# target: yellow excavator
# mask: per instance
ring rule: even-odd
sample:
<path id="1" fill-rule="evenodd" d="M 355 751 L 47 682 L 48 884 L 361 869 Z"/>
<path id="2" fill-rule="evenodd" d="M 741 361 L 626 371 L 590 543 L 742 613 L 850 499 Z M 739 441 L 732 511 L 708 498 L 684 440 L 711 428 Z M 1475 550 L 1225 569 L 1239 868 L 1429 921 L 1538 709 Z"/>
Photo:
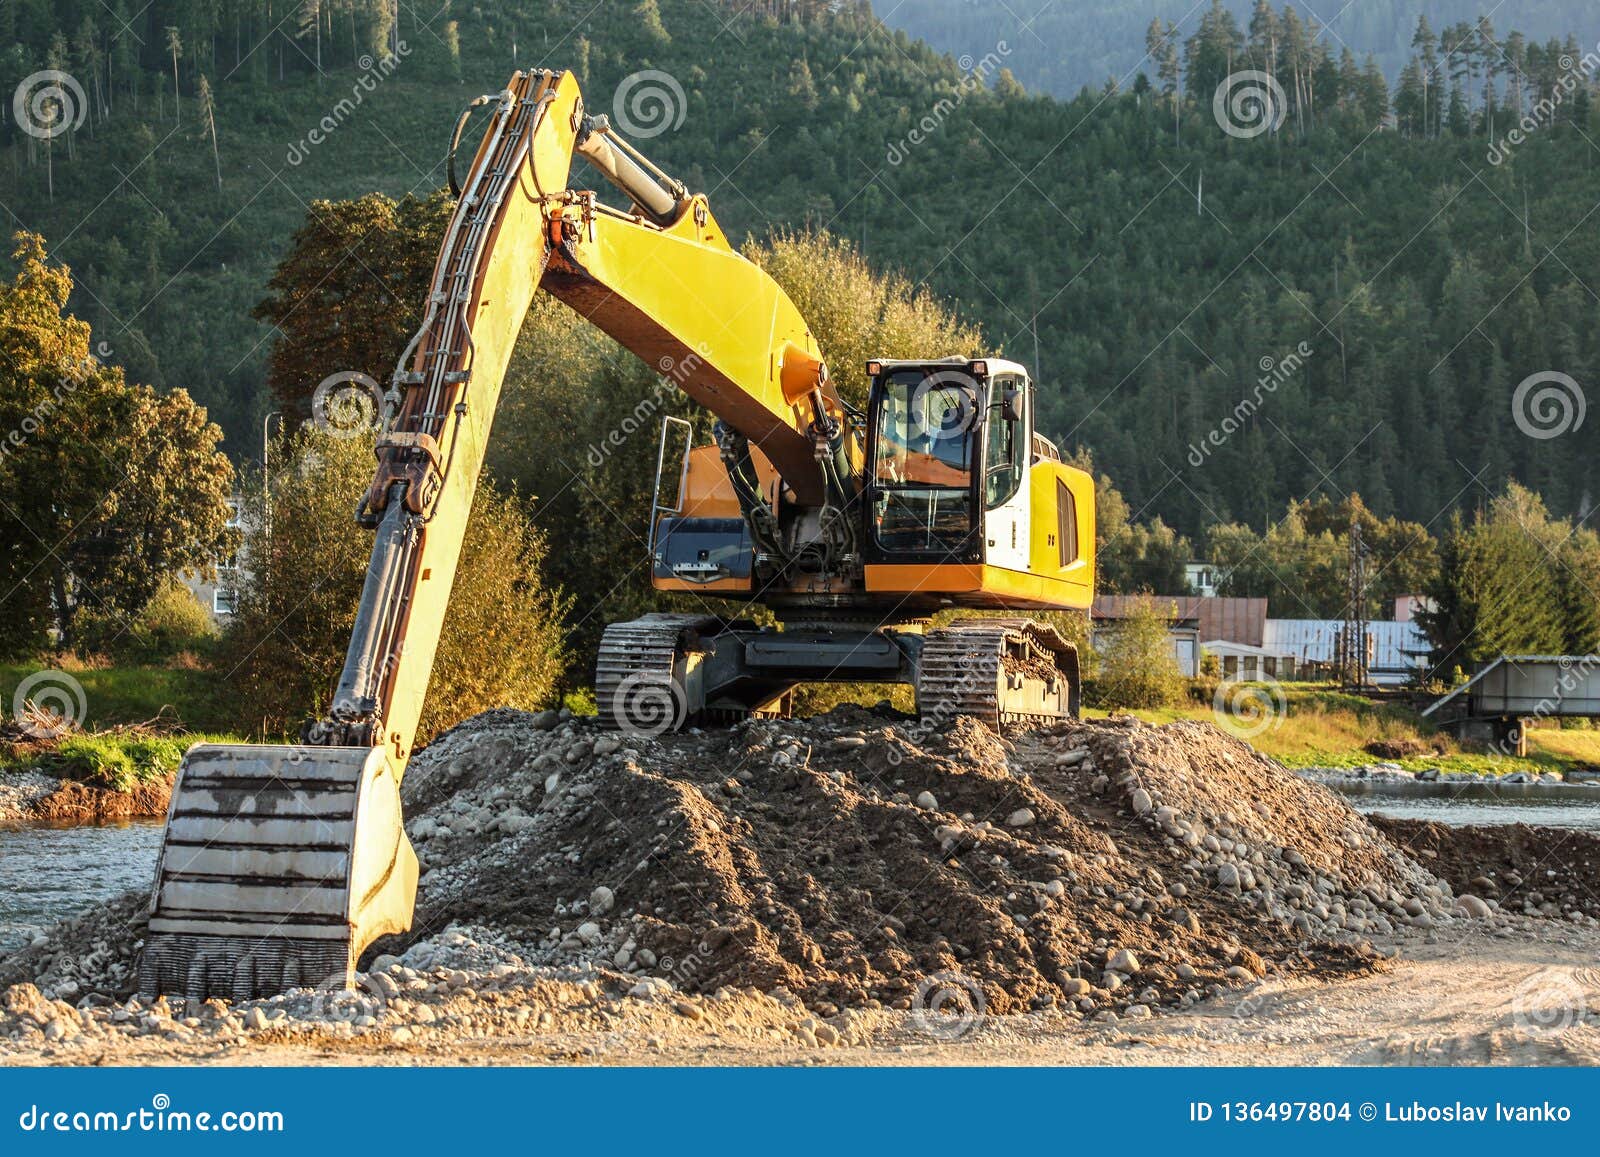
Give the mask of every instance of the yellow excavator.
<path id="1" fill-rule="evenodd" d="M 386 398 L 375 476 L 355 516 L 375 537 L 356 622 L 331 707 L 294 745 L 198 745 L 188 751 L 175 786 L 155 881 L 139 981 L 142 993 L 247 999 L 299 986 L 343 986 L 374 939 L 410 928 L 418 867 L 402 823 L 400 793 L 509 356 L 536 290 L 549 292 L 651 365 L 717 418 L 713 442 L 695 448 L 681 419 L 664 420 L 650 523 L 651 580 L 658 591 L 707 596 L 707 614 L 652 614 L 605 630 L 594 678 L 602 725 L 652 737 L 694 723 L 782 712 L 794 686 L 818 680 L 912 684 L 922 721 L 935 726 L 969 714 L 997 725 L 1077 714 L 1078 655 L 1054 629 L 1025 617 L 1027 610 L 1088 609 L 1093 594 L 1094 486 L 1036 431 L 1034 386 L 1023 367 L 993 356 L 870 361 L 864 411 L 835 389 L 815 338 L 782 288 L 732 247 L 707 205 L 586 110 L 571 72 L 516 72 L 505 91 L 473 101 L 454 128 L 448 170 L 458 199 L 432 277 L 423 323 L 401 357 Z M 623 210 L 567 186 L 573 157 L 582 157 L 628 199 Z M 474 108 L 489 115 L 472 165 L 457 183 L 455 155 Z M 727 604 L 770 607 L 776 626 L 727 617 Z M 932 625 L 949 607 L 999 611 Z"/>

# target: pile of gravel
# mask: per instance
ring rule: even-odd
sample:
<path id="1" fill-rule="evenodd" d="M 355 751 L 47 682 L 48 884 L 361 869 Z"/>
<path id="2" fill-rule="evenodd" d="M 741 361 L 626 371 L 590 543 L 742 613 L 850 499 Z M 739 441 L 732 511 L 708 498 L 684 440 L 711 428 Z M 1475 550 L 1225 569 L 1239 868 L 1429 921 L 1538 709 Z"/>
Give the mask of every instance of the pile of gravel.
<path id="1" fill-rule="evenodd" d="M 1450 890 L 1330 791 L 1302 780 L 1208 725 L 1097 721 L 1002 737 L 965 718 L 940 734 L 895 715 L 847 709 L 804 721 L 752 721 L 727 729 L 645 738 L 603 733 L 593 721 L 497 710 L 461 724 L 415 756 L 403 786 L 408 828 L 423 867 L 415 931 L 373 946 L 369 974 L 438 983 L 589 977 L 609 995 L 674 1004 L 736 992 L 828 1019 L 891 1010 L 979 1008 L 994 1014 L 1051 1008 L 1074 1018 L 1137 1018 L 1253 981 L 1268 971 L 1333 975 L 1383 967 L 1368 938 L 1453 919 Z M 55 930 L 44 942 L 0 961 L 0 988 L 26 982 L 80 1007 L 126 998 L 133 988 L 145 896 L 132 894 Z M 292 1000 L 262 1006 L 293 1016 Z"/>

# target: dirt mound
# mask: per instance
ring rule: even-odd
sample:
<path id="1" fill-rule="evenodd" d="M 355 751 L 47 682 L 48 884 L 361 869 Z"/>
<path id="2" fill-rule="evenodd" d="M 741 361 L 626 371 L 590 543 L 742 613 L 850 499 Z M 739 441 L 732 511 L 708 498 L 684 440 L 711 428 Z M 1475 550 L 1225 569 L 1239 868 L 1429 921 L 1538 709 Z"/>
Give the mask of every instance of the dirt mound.
<path id="1" fill-rule="evenodd" d="M 849 709 L 806 721 L 752 721 L 730 729 L 641 739 L 601 732 L 594 722 L 511 711 L 489 712 L 443 735 L 413 760 L 404 785 L 408 827 L 423 866 L 415 932 L 375 946 L 369 957 L 404 953 L 420 969 L 452 924 L 488 928 L 526 968 L 591 969 L 652 993 L 758 992 L 796 999 L 823 1017 L 848 1009 L 1016 1012 L 1050 1007 L 1074 1015 L 1146 1016 L 1157 1005 L 1186 1004 L 1268 972 L 1345 974 L 1381 965 L 1367 938 L 1451 918 L 1451 891 L 1332 793 L 1298 778 L 1208 725 L 1155 727 L 1119 719 L 1001 737 L 967 719 L 938 734 L 902 718 Z M 133 988 L 145 896 L 138 893 L 91 912 L 0 963 L 0 986 L 33 980 L 48 996 L 125 995 Z"/>
<path id="2" fill-rule="evenodd" d="M 1506 912 L 1578 922 L 1600 919 L 1600 898 L 1593 890 L 1595 881 L 1600 879 L 1600 836 L 1588 832 L 1524 825 L 1452 826 L 1434 822 L 1378 816 L 1373 821 L 1396 844 L 1418 858 L 1463 896 L 1476 896 L 1490 906 Z"/>
<path id="3" fill-rule="evenodd" d="M 849 709 L 808 721 L 754 721 L 729 730 L 639 740 L 601 733 L 591 723 L 496 711 L 460 726 L 417 755 L 405 783 L 410 830 L 424 867 L 417 938 L 462 919 L 516 936 L 530 960 L 553 965 L 589 961 L 704 993 L 726 986 L 792 990 L 815 1009 L 981 1003 L 994 1013 L 1053 1006 L 1143 1015 L 1152 1005 L 1195 1001 L 1215 987 L 1248 981 L 1271 967 L 1290 971 L 1366 969 L 1377 959 L 1364 937 L 1448 917 L 1449 891 L 1328 790 L 1306 783 L 1211 727 L 1107 721 L 1003 739 L 966 719 L 941 736 L 904 721 Z"/>

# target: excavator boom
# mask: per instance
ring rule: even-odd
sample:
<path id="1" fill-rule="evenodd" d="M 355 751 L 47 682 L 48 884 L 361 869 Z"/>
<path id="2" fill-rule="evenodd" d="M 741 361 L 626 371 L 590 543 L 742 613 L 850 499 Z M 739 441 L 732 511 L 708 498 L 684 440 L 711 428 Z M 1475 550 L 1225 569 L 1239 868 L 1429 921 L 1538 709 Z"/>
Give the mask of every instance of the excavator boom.
<path id="1" fill-rule="evenodd" d="M 831 475 L 818 456 L 811 427 L 820 419 L 838 429 L 839 403 L 825 377 L 816 342 L 782 289 L 730 247 L 706 204 L 638 156 L 599 118 L 586 117 L 577 83 L 569 72 L 516 73 L 504 91 L 473 103 L 491 111 L 435 265 L 423 323 L 402 357 L 389 392 L 373 482 L 361 500 L 356 520 L 376 534 L 348 654 L 327 715 L 307 726 L 298 747 L 198 745 L 179 770 L 158 868 L 140 984 L 143 992 L 246 998 L 300 984 L 343 983 L 372 939 L 410 927 L 418 866 L 400 821 L 399 784 L 412 748 L 503 380 L 518 332 L 540 284 L 655 366 L 673 366 L 673 379 L 776 465 L 802 500 L 826 501 Z M 584 157 L 633 202 L 628 212 L 566 187 L 573 156 Z"/>

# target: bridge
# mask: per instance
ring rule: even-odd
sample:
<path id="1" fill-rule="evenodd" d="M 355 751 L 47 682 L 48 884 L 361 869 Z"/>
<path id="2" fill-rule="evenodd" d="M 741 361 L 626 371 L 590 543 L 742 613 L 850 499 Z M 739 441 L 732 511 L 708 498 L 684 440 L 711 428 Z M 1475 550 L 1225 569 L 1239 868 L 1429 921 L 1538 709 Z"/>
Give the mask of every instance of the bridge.
<path id="1" fill-rule="evenodd" d="M 1422 716 L 1432 718 L 1439 727 L 1461 738 L 1487 741 L 1514 755 L 1525 755 L 1524 729 L 1528 722 L 1551 718 L 1600 718 L 1600 655 L 1503 655 L 1479 666 L 1472 678 L 1422 711 Z"/>

